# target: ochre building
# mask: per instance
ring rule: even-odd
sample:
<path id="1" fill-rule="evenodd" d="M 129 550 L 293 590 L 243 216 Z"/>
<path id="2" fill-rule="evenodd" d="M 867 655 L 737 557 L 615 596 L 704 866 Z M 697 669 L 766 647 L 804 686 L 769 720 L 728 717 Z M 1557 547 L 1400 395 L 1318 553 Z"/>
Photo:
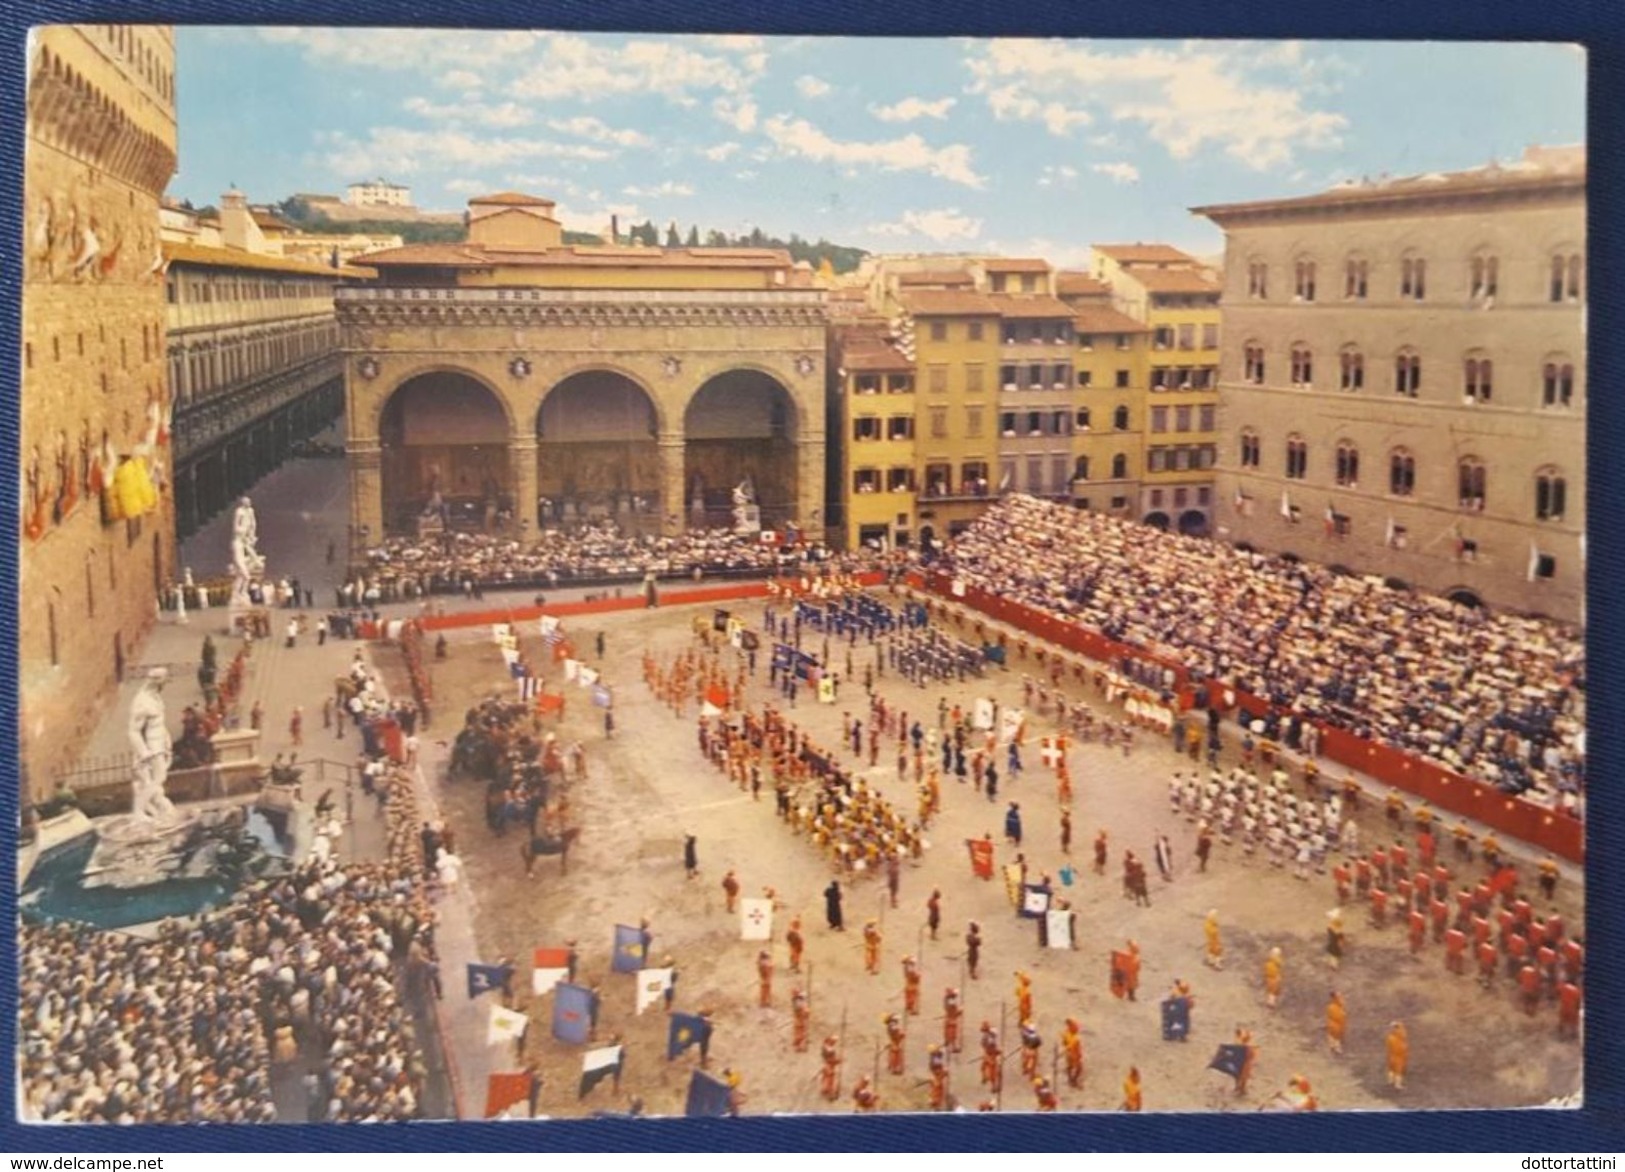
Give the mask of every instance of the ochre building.
<path id="1" fill-rule="evenodd" d="M 1586 419 L 1585 304 L 1586 166 L 1584 148 L 1531 148 L 1515 164 L 1346 184 L 1320 195 L 1195 209 L 1226 231 L 1220 395 L 1219 523 L 1228 540 L 1385 576 L 1458 599 L 1583 621 Z"/>
<path id="2" fill-rule="evenodd" d="M 169 27 L 45 26 L 30 34 L 26 131 L 20 463 L 20 566 L 17 637 L 23 810 L 50 793 L 137 659 L 173 564 L 174 533 L 165 375 L 165 302 L 158 228 L 158 199 L 175 169 L 174 47 Z"/>
<path id="3" fill-rule="evenodd" d="M 376 286 L 340 288 L 336 307 L 344 350 L 354 543 L 387 533 L 409 533 L 437 515 L 450 525 L 533 535 L 538 528 L 608 518 L 633 531 L 674 533 L 690 527 L 731 527 L 737 489 L 753 497 L 762 525 L 824 535 L 826 294 L 782 250 L 565 246 L 551 201 L 512 192 L 471 200 L 466 243 L 407 246 L 368 255 L 359 262 L 378 272 Z"/>

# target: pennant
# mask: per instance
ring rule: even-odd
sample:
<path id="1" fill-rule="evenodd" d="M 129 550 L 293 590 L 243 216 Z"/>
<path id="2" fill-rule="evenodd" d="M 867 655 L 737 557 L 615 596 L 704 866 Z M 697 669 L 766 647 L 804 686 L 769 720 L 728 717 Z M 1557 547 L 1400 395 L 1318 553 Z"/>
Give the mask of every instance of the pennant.
<path id="1" fill-rule="evenodd" d="M 492 624 L 491 631 L 492 642 L 498 646 L 502 646 L 505 638 L 510 633 L 507 624 L 503 623 Z"/>
<path id="2" fill-rule="evenodd" d="M 1023 890 L 1020 911 L 1021 917 L 1030 919 L 1044 916 L 1048 913 L 1052 892 L 1049 887 L 1035 884 L 1025 884 Z"/>
<path id="3" fill-rule="evenodd" d="M 1066 910 L 1050 910 L 1045 913 L 1048 947 L 1052 949 L 1070 949 L 1073 944 L 1072 914 Z"/>
<path id="4" fill-rule="evenodd" d="M 534 950 L 532 982 L 533 993 L 539 996 L 548 993 L 560 982 L 567 979 L 569 971 L 569 950 L 565 948 L 547 948 L 539 947 Z"/>
<path id="5" fill-rule="evenodd" d="M 697 1069 L 692 1072 L 684 1113 L 686 1117 L 724 1117 L 730 1114 L 732 1106 L 732 1091 L 726 1084 L 704 1072 Z"/>
<path id="6" fill-rule="evenodd" d="M 523 680 L 528 674 L 528 670 L 517 653 L 508 653 L 504 652 L 505 656 L 511 654 L 512 658 L 508 659 L 507 664 L 511 677 L 516 680 Z"/>
<path id="7" fill-rule="evenodd" d="M 582 665 L 580 661 L 570 658 L 564 659 L 564 676 L 567 681 L 574 682 L 578 678 Z"/>
<path id="8" fill-rule="evenodd" d="M 726 709 L 729 704 L 729 691 L 723 684 L 712 684 L 706 689 L 704 697 L 705 702 L 719 709 Z"/>
<path id="9" fill-rule="evenodd" d="M 597 682 L 599 678 L 599 674 L 595 669 L 582 665 L 579 671 L 577 681 L 579 686 L 584 688 L 589 687 Z"/>
<path id="10" fill-rule="evenodd" d="M 1190 1020 L 1190 1001 L 1184 997 L 1170 997 L 1161 1002 L 1162 1037 L 1166 1041 L 1182 1040 L 1188 1035 Z"/>
<path id="11" fill-rule="evenodd" d="M 547 615 L 539 616 L 538 625 L 539 631 L 542 636 L 550 645 L 562 637 L 560 622 L 557 616 Z"/>
<path id="12" fill-rule="evenodd" d="M 645 969 L 639 974 L 637 990 L 636 1013 L 640 1015 L 650 1006 L 662 1001 L 667 990 L 673 986 L 675 970 L 671 968 L 662 969 Z"/>
<path id="13" fill-rule="evenodd" d="M 673 1060 L 693 1045 L 701 1045 L 702 1055 L 706 1052 L 713 1028 L 711 1022 L 701 1015 L 675 1012 L 671 1015 L 668 1032 L 668 1061 Z"/>
<path id="14" fill-rule="evenodd" d="M 589 1051 L 584 1054 L 582 1072 L 578 1095 L 578 1099 L 583 1098 L 595 1086 L 607 1077 L 619 1078 L 623 1067 L 624 1046 L 612 1046 Z"/>
<path id="15" fill-rule="evenodd" d="M 526 675 L 521 677 L 516 681 L 520 701 L 535 701 L 541 694 L 544 682 L 538 677 Z"/>
<path id="16" fill-rule="evenodd" d="M 583 1044 L 587 1042 L 594 1014 L 595 995 L 589 989 L 565 982 L 556 985 L 552 1024 L 552 1034 L 555 1039 L 572 1044 Z"/>
<path id="17" fill-rule="evenodd" d="M 500 966 L 475 963 L 468 963 L 467 968 L 468 997 L 472 999 L 486 992 L 501 989 L 511 976 L 513 971 L 512 966 L 504 965 Z"/>
<path id="18" fill-rule="evenodd" d="M 965 841 L 969 850 L 974 876 L 988 881 L 993 877 L 994 867 L 994 844 L 987 840 L 970 839 Z"/>
<path id="19" fill-rule="evenodd" d="M 1013 906 L 1020 910 L 1022 905 L 1023 867 L 1016 862 L 1005 865 L 1004 874 L 1008 898 Z"/>
<path id="20" fill-rule="evenodd" d="M 498 1005 L 493 1005 L 490 1018 L 487 1039 L 488 1045 L 494 1045 L 522 1037 L 528 1029 L 529 1019 L 527 1015 Z"/>
<path id="21" fill-rule="evenodd" d="M 505 1112 L 509 1107 L 529 1099 L 533 1084 L 532 1076 L 528 1071 L 493 1073 L 488 1076 L 488 1090 L 484 1118 L 493 1118 Z"/>
<path id="22" fill-rule="evenodd" d="M 772 936 L 773 914 L 773 901 L 765 898 L 745 898 L 740 901 L 740 939 L 753 941 L 770 940 Z"/>
<path id="23" fill-rule="evenodd" d="M 614 940 L 612 960 L 612 972 L 637 972 L 643 968 L 646 960 L 644 940 L 640 928 L 617 924 L 614 929 Z"/>
<path id="24" fill-rule="evenodd" d="M 999 744 L 1019 743 L 1023 743 L 1025 731 L 1025 711 L 1018 708 L 1007 708 L 1000 712 Z"/>
<path id="25" fill-rule="evenodd" d="M 1245 1064 L 1247 1048 L 1239 1044 L 1221 1044 L 1208 1065 L 1208 1069 L 1216 1070 L 1234 1078 L 1239 1076 Z"/>
<path id="26" fill-rule="evenodd" d="M 708 717 L 717 717 L 721 715 L 723 710 L 707 702 L 703 702 L 701 709 L 702 715 Z"/>
<path id="27" fill-rule="evenodd" d="M 1336 529 L 1336 514 L 1331 504 L 1328 502 L 1324 516 L 1325 530 L 1327 536 L 1333 535 Z"/>

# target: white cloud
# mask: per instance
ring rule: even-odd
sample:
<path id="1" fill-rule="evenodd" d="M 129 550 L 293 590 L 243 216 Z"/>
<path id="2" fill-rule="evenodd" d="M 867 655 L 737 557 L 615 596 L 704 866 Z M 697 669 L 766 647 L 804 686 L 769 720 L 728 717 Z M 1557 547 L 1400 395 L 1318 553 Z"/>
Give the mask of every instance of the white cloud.
<path id="1" fill-rule="evenodd" d="M 469 70 L 459 69 L 454 69 L 441 76 L 438 80 L 439 84 L 444 87 L 461 90 L 477 90 L 483 87 L 485 80 L 481 74 Z"/>
<path id="2" fill-rule="evenodd" d="M 997 118 L 1040 122 L 1057 135 L 1103 117 L 1120 125 L 1137 123 L 1174 158 L 1189 158 L 1202 148 L 1216 147 L 1250 168 L 1263 170 L 1289 163 L 1297 150 L 1337 148 L 1348 120 L 1341 114 L 1309 108 L 1305 96 L 1326 90 L 1317 79 L 1342 68 L 1331 58 L 1310 58 L 1301 43 L 1185 42 L 1174 48 L 1102 49 L 1085 42 L 997 40 L 973 46 L 966 60 L 973 78 L 970 91 L 982 95 Z"/>
<path id="3" fill-rule="evenodd" d="M 744 169 L 734 173 L 734 178 L 743 181 L 750 181 L 756 179 L 759 173 L 757 171 L 749 169 Z"/>
<path id="4" fill-rule="evenodd" d="M 701 41 L 712 47 L 728 51 L 755 52 L 761 50 L 764 42 L 762 36 L 749 34 L 702 35 Z"/>
<path id="5" fill-rule="evenodd" d="M 960 240 L 973 240 L 979 236 L 983 225 L 982 219 L 962 214 L 956 209 L 938 209 L 926 211 L 905 210 L 898 221 L 869 225 L 868 231 L 879 236 L 921 236 L 938 243 Z"/>
<path id="6" fill-rule="evenodd" d="M 1137 167 L 1127 162 L 1118 161 L 1092 164 L 1090 171 L 1107 176 L 1116 184 L 1130 184 L 1137 183 L 1140 177 L 1140 173 Z"/>
<path id="7" fill-rule="evenodd" d="M 765 121 L 763 129 L 782 154 L 797 156 L 846 168 L 872 167 L 885 171 L 920 171 L 973 188 L 982 188 L 987 181 L 972 168 L 971 147 L 961 144 L 933 148 L 915 133 L 896 140 L 876 142 L 845 142 L 834 139 L 805 120 L 778 115 Z"/>
<path id="8" fill-rule="evenodd" d="M 444 182 L 441 186 L 446 192 L 455 194 L 478 195 L 490 191 L 491 185 L 477 180 L 462 178 L 454 178 Z"/>
<path id="9" fill-rule="evenodd" d="M 543 34 L 514 30 L 433 30 L 278 26 L 258 28 L 256 33 L 264 41 L 298 47 L 309 60 L 393 70 L 434 71 L 450 68 L 477 74 L 488 74 L 494 64 L 530 53 Z"/>
<path id="10" fill-rule="evenodd" d="M 554 210 L 555 217 L 567 230 L 597 234 L 606 234 L 612 216 L 618 216 L 622 232 L 631 224 L 641 219 L 644 214 L 636 204 L 613 202 L 589 207 L 579 207 L 557 204 Z"/>
<path id="11" fill-rule="evenodd" d="M 612 128 L 599 119 L 591 116 L 576 116 L 568 119 L 550 119 L 546 125 L 557 131 L 604 144 L 627 147 L 640 147 L 649 145 L 651 140 L 636 130 Z"/>
<path id="12" fill-rule="evenodd" d="M 831 87 L 829 83 L 810 75 L 803 75 L 796 80 L 795 85 L 798 92 L 804 97 L 811 99 L 822 97 L 831 92 Z"/>
<path id="13" fill-rule="evenodd" d="M 766 66 L 765 53 L 738 58 L 702 53 L 674 40 L 634 40 L 618 43 L 571 34 L 551 34 L 539 43 L 540 52 L 531 54 L 529 67 L 510 87 L 514 96 L 543 101 L 573 100 L 588 101 L 627 95 L 657 94 L 680 103 L 693 102 L 693 92 L 743 93 L 760 77 Z"/>
<path id="14" fill-rule="evenodd" d="M 740 149 L 740 144 L 732 141 L 726 141 L 704 149 L 700 153 L 707 159 L 714 162 L 721 162 L 726 160 Z"/>
<path id="15" fill-rule="evenodd" d="M 1071 182 L 1077 178 L 1079 173 L 1076 168 L 1063 164 L 1058 165 L 1046 165 L 1041 168 L 1040 176 L 1036 182 L 1039 187 L 1062 186 L 1072 186 Z"/>
<path id="16" fill-rule="evenodd" d="M 755 128 L 758 119 L 759 109 L 756 103 L 747 98 L 736 100 L 726 97 L 719 97 L 712 102 L 713 113 L 721 120 L 740 133 L 749 133 Z"/>
<path id="17" fill-rule="evenodd" d="M 633 184 L 623 188 L 623 194 L 631 196 L 650 198 L 673 197 L 685 197 L 694 195 L 694 189 L 688 184 L 671 180 L 666 180 L 653 187 L 640 187 Z"/>
<path id="18" fill-rule="evenodd" d="M 869 107 L 870 113 L 880 120 L 888 122 L 909 122 L 925 117 L 941 120 L 945 119 L 957 100 L 951 97 L 929 101 L 910 95 L 889 106 L 873 105 Z"/>
<path id="19" fill-rule="evenodd" d="M 476 125 L 500 129 L 510 129 L 530 124 L 533 117 L 530 111 L 512 102 L 507 102 L 494 105 L 476 102 L 461 102 L 449 105 L 439 105 L 420 97 L 410 97 L 403 104 L 403 110 L 431 121 Z"/>
<path id="20" fill-rule="evenodd" d="M 405 175 L 437 170 L 478 170 L 542 158 L 601 162 L 613 154 L 599 147 L 576 144 L 563 144 L 535 138 L 476 137 L 455 129 L 413 130 L 395 127 L 374 127 L 360 140 L 342 132 L 319 132 L 315 138 L 322 149 L 321 163 L 340 177 L 361 174 Z"/>

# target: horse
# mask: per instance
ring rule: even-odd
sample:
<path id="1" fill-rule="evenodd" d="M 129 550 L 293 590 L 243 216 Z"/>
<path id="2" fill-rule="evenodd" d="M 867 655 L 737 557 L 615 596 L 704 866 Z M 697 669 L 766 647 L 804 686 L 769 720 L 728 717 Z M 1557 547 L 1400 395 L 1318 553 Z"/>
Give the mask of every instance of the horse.
<path id="1" fill-rule="evenodd" d="M 571 847 L 579 837 L 581 832 L 579 827 L 572 827 L 555 836 L 546 833 L 532 834 L 528 841 L 521 849 L 521 856 L 525 864 L 527 877 L 532 875 L 536 857 L 558 855 L 561 860 L 561 874 L 568 874 L 568 854 Z"/>

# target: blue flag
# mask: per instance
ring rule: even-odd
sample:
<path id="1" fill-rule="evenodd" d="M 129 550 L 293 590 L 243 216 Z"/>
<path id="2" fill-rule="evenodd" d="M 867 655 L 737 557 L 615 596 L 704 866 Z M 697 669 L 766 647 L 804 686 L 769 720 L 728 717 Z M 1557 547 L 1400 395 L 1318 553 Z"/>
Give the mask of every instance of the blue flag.
<path id="1" fill-rule="evenodd" d="M 668 1040 L 668 1061 L 672 1060 L 695 1044 L 700 1045 L 702 1058 L 707 1054 L 713 1027 L 710 1021 L 701 1015 L 675 1012 L 670 1017 Z"/>
<path id="2" fill-rule="evenodd" d="M 644 967 L 646 959 L 646 947 L 641 929 L 624 925 L 615 925 L 614 944 L 612 959 L 612 971 L 626 973 L 639 971 Z"/>
<path id="3" fill-rule="evenodd" d="M 1161 1002 L 1162 1035 L 1164 1041 L 1185 1041 L 1188 1035 L 1190 1024 L 1190 1001 L 1184 997 L 1170 997 Z"/>
<path id="4" fill-rule="evenodd" d="M 526 676 L 527 672 L 523 663 L 516 659 L 509 666 L 512 677 L 516 679 L 522 679 Z"/>
<path id="5" fill-rule="evenodd" d="M 561 983 L 556 986 L 552 1023 L 552 1035 L 558 1040 L 572 1044 L 586 1044 L 597 1010 L 597 995 L 587 988 L 569 983 Z"/>
<path id="6" fill-rule="evenodd" d="M 704 1072 L 697 1069 L 693 1071 L 688 1092 L 685 1113 L 686 1117 L 723 1117 L 730 1113 L 732 1097 L 730 1088 L 724 1083 Z"/>
<path id="7" fill-rule="evenodd" d="M 468 996 L 472 999 L 486 992 L 501 989 L 513 972 L 512 966 L 468 963 L 467 970 Z"/>
<path id="8" fill-rule="evenodd" d="M 1232 1077 L 1238 1077 L 1245 1063 L 1246 1055 L 1246 1047 L 1239 1044 L 1224 1044 L 1219 1046 L 1214 1057 L 1209 1064 L 1209 1069 L 1217 1070 Z"/>

